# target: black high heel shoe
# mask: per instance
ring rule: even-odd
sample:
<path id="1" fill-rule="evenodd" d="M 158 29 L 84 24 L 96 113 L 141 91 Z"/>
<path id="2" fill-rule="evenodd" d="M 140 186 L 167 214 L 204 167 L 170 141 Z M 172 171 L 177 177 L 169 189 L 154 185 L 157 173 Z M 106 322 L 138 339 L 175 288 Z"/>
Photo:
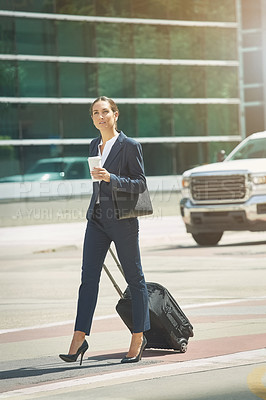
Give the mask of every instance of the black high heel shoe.
<path id="1" fill-rule="evenodd" d="M 134 363 L 140 361 L 142 356 L 143 350 L 144 350 L 146 345 L 147 345 L 147 340 L 145 336 L 143 336 L 143 339 L 141 347 L 139 352 L 137 356 L 133 357 L 124 357 L 121 361 L 121 363 Z"/>
<path id="2" fill-rule="evenodd" d="M 82 361 L 83 359 L 84 353 L 88 350 L 89 346 L 86 340 L 84 340 L 84 341 L 81 346 L 80 346 L 75 354 L 59 354 L 59 357 L 66 362 L 73 362 L 77 361 L 78 356 L 81 354 L 80 365 L 82 365 Z"/>

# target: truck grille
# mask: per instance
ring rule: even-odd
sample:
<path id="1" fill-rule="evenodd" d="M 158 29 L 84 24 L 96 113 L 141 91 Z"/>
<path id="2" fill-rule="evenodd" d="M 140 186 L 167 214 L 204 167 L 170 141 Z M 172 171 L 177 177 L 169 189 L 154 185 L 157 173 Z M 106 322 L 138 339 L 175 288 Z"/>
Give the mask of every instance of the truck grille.
<path id="1" fill-rule="evenodd" d="M 216 201 L 223 200 L 232 201 L 244 199 L 246 195 L 245 179 L 245 175 L 240 175 L 234 174 L 236 175 L 208 176 L 210 175 L 202 176 L 192 177 L 191 186 L 191 192 L 192 196 L 195 201 Z"/>

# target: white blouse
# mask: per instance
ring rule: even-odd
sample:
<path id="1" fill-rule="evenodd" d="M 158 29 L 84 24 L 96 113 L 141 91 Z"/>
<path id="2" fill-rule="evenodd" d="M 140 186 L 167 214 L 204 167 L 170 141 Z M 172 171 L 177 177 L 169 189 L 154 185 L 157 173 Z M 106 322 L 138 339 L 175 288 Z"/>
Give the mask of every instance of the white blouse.
<path id="1" fill-rule="evenodd" d="M 100 147 L 102 144 L 102 139 L 98 147 L 98 155 L 101 156 L 101 161 L 102 167 L 103 167 L 106 160 L 112 148 L 112 147 L 117 139 L 119 135 L 120 134 L 118 134 L 114 136 L 114 137 L 107 141 L 105 145 L 102 154 L 100 148 Z"/>
<path id="2" fill-rule="evenodd" d="M 98 147 L 98 154 L 101 158 L 101 162 L 102 166 L 103 167 L 106 160 L 112 148 L 112 147 L 117 139 L 119 135 L 119 132 L 118 134 L 114 136 L 114 137 L 107 141 L 105 145 L 102 154 L 100 148 L 100 147 L 102 144 L 102 139 Z M 99 196 L 95 204 L 99 204 Z"/>

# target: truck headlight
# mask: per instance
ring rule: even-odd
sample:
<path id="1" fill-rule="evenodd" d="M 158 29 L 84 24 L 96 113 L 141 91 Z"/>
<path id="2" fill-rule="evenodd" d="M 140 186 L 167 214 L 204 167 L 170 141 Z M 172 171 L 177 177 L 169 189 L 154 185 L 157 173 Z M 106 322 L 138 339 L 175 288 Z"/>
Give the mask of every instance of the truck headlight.
<path id="1" fill-rule="evenodd" d="M 259 185 L 266 184 L 266 175 L 252 175 L 252 181 L 255 185 Z"/>
<path id="2" fill-rule="evenodd" d="M 182 182 L 182 188 L 185 189 L 189 188 L 190 184 L 190 178 L 186 177 L 183 177 Z"/>

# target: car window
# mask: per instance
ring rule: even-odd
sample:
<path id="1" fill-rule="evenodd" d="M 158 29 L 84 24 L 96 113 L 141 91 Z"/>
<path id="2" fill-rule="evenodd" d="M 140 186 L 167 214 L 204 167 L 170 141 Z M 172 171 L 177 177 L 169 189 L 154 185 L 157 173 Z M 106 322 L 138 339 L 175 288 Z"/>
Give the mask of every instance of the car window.
<path id="1" fill-rule="evenodd" d="M 67 179 L 84 179 L 85 177 L 84 163 L 78 162 L 76 162 L 72 164 L 68 170 L 66 176 Z"/>
<path id="2" fill-rule="evenodd" d="M 38 163 L 28 170 L 27 173 L 51 173 L 56 172 L 60 173 L 60 172 L 64 171 L 65 167 L 65 163 L 64 163 L 60 161 L 55 161 L 57 162 L 46 162 Z"/>
<path id="3" fill-rule="evenodd" d="M 256 139 L 253 139 L 249 141 L 246 142 L 243 146 L 238 149 L 238 151 L 231 156 L 229 155 L 227 159 L 228 160 L 239 160 L 243 159 L 262 158 L 266 158 L 266 138 L 260 138 Z"/>

